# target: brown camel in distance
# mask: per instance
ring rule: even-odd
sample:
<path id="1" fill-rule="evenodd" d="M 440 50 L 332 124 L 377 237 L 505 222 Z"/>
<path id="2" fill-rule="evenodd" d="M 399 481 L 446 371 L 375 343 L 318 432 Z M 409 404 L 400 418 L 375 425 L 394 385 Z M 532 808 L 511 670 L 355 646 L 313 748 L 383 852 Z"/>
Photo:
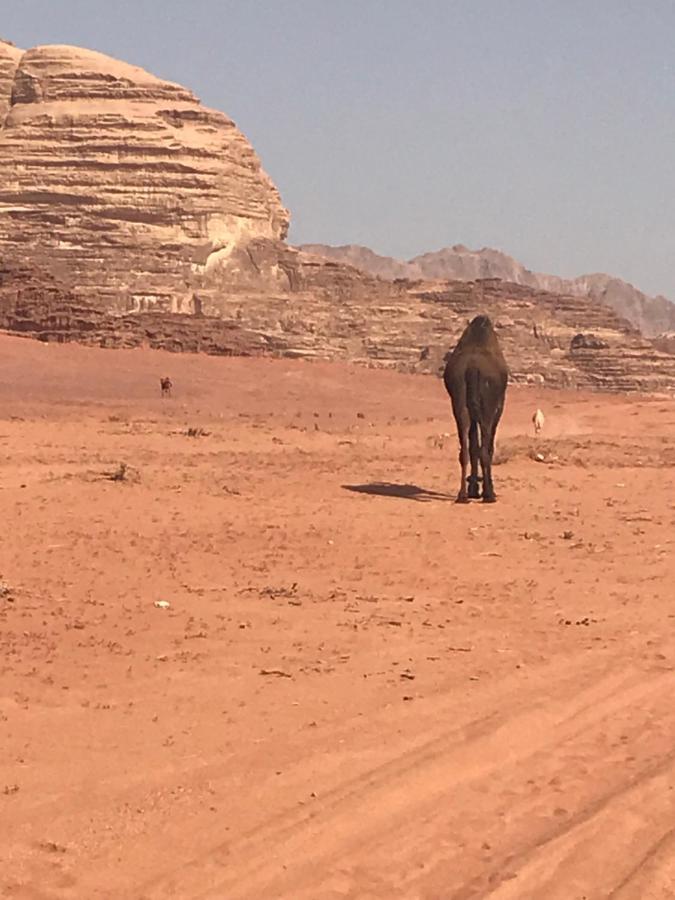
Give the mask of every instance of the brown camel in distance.
<path id="1" fill-rule="evenodd" d="M 458 432 L 460 448 L 461 483 L 457 498 L 458 504 L 480 498 L 478 468 L 480 458 L 483 481 L 483 502 L 496 501 L 492 477 L 492 463 L 496 430 L 503 411 L 508 378 L 508 368 L 491 321 L 486 315 L 479 315 L 470 322 L 447 360 L 443 380 L 451 401 Z M 467 480 L 467 469 L 470 461 L 471 473 Z"/>

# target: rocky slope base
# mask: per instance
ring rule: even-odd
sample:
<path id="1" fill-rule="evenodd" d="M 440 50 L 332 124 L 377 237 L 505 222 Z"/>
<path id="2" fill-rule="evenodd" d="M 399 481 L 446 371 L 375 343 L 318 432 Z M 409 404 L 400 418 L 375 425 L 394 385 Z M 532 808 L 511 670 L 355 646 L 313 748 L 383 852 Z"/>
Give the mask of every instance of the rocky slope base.
<path id="1" fill-rule="evenodd" d="M 390 280 L 401 278 L 424 279 L 456 279 L 470 281 L 481 278 L 496 278 L 542 290 L 585 297 L 607 304 L 649 337 L 675 330 L 675 304 L 663 296 L 649 297 L 624 280 L 600 273 L 586 275 L 573 279 L 565 279 L 557 276 L 532 272 L 516 260 L 501 251 L 485 248 L 476 251 L 457 245 L 421 255 L 405 262 L 391 257 L 382 256 L 365 247 L 355 245 L 333 246 L 321 244 L 305 244 L 301 249 L 355 266 L 370 274 Z"/>
<path id="2" fill-rule="evenodd" d="M 253 265 L 263 271 L 269 259 L 280 259 L 290 287 L 276 292 L 250 290 L 243 286 L 224 295 L 216 290 L 195 297 L 199 311 L 191 315 L 147 312 L 115 315 L 70 292 L 42 273 L 0 264 L 0 328 L 47 341 L 76 341 L 106 347 L 133 347 L 137 346 L 225 355 L 270 355 L 306 358 L 347 359 L 364 365 L 393 367 L 403 371 L 440 373 L 446 355 L 473 314 L 482 310 L 493 318 L 516 382 L 617 391 L 675 391 L 675 355 L 659 350 L 607 307 L 584 298 L 554 294 L 496 280 L 468 282 L 387 282 L 366 276 L 354 268 L 332 263 L 273 242 L 257 241 L 248 248 Z"/>

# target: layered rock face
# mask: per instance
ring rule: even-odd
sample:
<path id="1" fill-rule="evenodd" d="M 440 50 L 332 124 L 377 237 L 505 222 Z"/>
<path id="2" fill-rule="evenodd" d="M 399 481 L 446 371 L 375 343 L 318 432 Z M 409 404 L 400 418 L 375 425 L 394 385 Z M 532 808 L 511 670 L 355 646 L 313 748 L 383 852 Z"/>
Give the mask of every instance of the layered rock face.
<path id="1" fill-rule="evenodd" d="M 12 44 L 3 40 L 0 37 L 0 121 L 4 121 L 9 110 L 13 83 L 14 83 L 15 73 L 22 55 L 22 51 L 17 48 Z"/>
<path id="2" fill-rule="evenodd" d="M 77 342 L 107 348 L 132 348 L 141 346 L 178 352 L 204 352 L 216 355 L 252 355 L 265 352 L 267 348 L 262 337 L 236 323 L 175 313 L 142 312 L 115 314 L 74 293 L 46 273 L 0 261 L 0 329 L 47 342 Z"/>
<path id="3" fill-rule="evenodd" d="M 471 250 L 461 244 L 418 256 L 406 262 L 377 254 L 368 248 L 353 245 L 333 246 L 318 244 L 306 244 L 301 247 L 307 251 L 356 266 L 366 272 L 391 280 L 398 278 L 427 279 L 457 279 L 470 281 L 483 278 L 494 278 L 551 292 L 587 297 L 610 306 L 620 315 L 636 326 L 648 337 L 675 330 L 675 304 L 663 296 L 650 297 L 623 280 L 604 274 L 585 275 L 574 279 L 565 279 L 554 275 L 532 272 L 515 259 L 500 251 L 489 248 Z"/>
<path id="4" fill-rule="evenodd" d="M 234 250 L 252 238 L 284 239 L 290 218 L 250 144 L 225 114 L 203 107 L 189 90 L 96 52 L 66 46 L 45 46 L 24 52 L 0 42 L 0 254 L 49 270 L 63 277 L 80 296 L 92 298 L 105 309 L 121 312 L 137 310 L 191 312 L 193 289 L 210 269 L 226 263 Z"/>

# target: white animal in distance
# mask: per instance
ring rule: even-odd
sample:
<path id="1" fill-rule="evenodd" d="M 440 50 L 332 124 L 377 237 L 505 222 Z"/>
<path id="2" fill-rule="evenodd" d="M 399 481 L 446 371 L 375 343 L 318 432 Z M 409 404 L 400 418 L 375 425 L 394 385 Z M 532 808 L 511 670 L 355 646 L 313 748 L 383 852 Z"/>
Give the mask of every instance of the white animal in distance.
<path id="1" fill-rule="evenodd" d="M 534 426 L 535 435 L 539 434 L 543 428 L 545 422 L 545 418 L 543 413 L 538 407 L 532 417 L 533 426 Z"/>

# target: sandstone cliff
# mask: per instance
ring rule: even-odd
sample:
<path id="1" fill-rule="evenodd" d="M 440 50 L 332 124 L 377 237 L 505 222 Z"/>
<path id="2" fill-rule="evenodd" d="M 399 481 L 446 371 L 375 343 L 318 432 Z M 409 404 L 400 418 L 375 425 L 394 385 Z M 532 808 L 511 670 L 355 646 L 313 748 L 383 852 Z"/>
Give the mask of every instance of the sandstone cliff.
<path id="1" fill-rule="evenodd" d="M 0 254 L 60 273 L 80 296 L 94 298 L 103 308 L 120 312 L 135 310 L 189 311 L 193 287 L 207 270 L 226 262 L 235 248 L 253 238 L 285 238 L 289 219 L 276 190 L 249 143 L 225 114 L 204 107 L 189 90 L 99 53 L 67 46 L 43 46 L 24 52 L 0 42 Z"/>
<path id="2" fill-rule="evenodd" d="M 548 291 L 588 297 L 595 301 L 607 304 L 635 325 L 648 337 L 675 330 L 675 304 L 661 296 L 649 297 L 625 281 L 603 274 L 584 275 L 574 279 L 566 279 L 553 275 L 532 272 L 516 260 L 501 251 L 485 248 L 475 251 L 459 245 L 420 255 L 406 262 L 377 254 L 368 248 L 353 245 L 333 246 L 318 244 L 304 244 L 302 249 L 356 266 L 364 271 L 386 279 L 409 278 L 474 280 L 481 278 L 499 278 L 506 281 Z"/>
<path id="3" fill-rule="evenodd" d="M 9 42 L 5 41 L 0 38 L 0 121 L 4 120 L 9 110 L 12 87 L 19 61 L 23 53 Z"/>

